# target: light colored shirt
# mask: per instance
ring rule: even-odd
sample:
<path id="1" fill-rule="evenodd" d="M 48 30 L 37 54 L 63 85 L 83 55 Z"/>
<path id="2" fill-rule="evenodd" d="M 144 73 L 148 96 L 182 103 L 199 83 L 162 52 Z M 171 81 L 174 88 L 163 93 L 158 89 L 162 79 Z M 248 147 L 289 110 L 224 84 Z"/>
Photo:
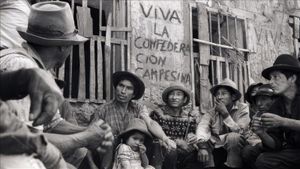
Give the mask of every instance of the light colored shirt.
<path id="1" fill-rule="evenodd" d="M 120 144 L 118 148 L 117 149 L 116 157 L 114 161 L 113 169 L 122 169 L 121 164 L 122 161 L 129 161 L 131 169 L 144 169 L 144 167 L 142 167 L 141 161 L 141 157 L 139 153 L 132 150 L 131 147 L 125 144 Z"/>
<path id="2" fill-rule="evenodd" d="M 221 145 L 225 144 L 225 138 L 228 133 L 233 131 L 240 130 L 237 132 L 242 132 L 248 128 L 250 121 L 249 112 L 249 108 L 247 104 L 243 103 L 236 103 L 229 112 L 229 116 L 225 119 L 217 112 L 213 109 L 205 113 L 202 117 L 200 122 L 197 127 L 196 134 L 198 139 L 202 142 L 206 142 L 210 140 L 213 144 L 218 143 L 221 147 Z"/>
<path id="3" fill-rule="evenodd" d="M 27 0 L 0 0 L 0 16 L 1 20 L 0 25 L 0 46 L 13 47 L 21 47 L 22 42 L 25 40 L 21 38 L 16 29 L 18 27 L 22 27 L 26 28 L 28 24 L 28 19 L 30 11 L 30 5 Z"/>

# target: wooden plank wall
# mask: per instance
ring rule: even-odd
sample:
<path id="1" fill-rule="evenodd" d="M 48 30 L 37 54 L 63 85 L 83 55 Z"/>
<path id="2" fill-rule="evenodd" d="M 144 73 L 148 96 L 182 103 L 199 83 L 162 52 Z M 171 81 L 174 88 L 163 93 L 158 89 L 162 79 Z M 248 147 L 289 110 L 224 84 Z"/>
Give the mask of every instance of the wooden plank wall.
<path id="1" fill-rule="evenodd" d="M 126 26 L 125 20 L 128 16 L 127 11 L 126 1 L 119 1 L 113 0 L 112 4 L 113 6 L 112 11 L 110 11 L 110 17 L 106 18 L 102 17 L 103 7 L 103 0 L 99 0 L 99 20 L 95 22 L 99 24 L 99 35 L 93 35 L 93 20 L 91 16 L 91 10 L 88 6 L 89 0 L 82 0 L 81 4 L 76 4 L 76 14 L 73 16 L 76 21 L 79 33 L 89 39 L 85 44 L 80 44 L 77 50 L 73 50 L 67 61 L 68 66 L 64 66 L 57 71 L 58 78 L 67 80 L 67 87 L 68 91 L 65 91 L 65 97 L 74 102 L 85 102 L 102 103 L 111 99 L 112 98 L 112 94 L 111 76 L 114 71 L 121 70 L 127 70 L 126 62 L 127 60 L 127 56 L 130 51 L 128 47 L 130 28 Z M 72 9 L 74 15 L 75 6 L 74 0 L 70 2 Z M 102 26 L 103 20 L 107 20 L 107 25 Z M 113 67 L 118 63 L 119 67 Z M 104 31 L 106 37 L 102 36 Z"/>

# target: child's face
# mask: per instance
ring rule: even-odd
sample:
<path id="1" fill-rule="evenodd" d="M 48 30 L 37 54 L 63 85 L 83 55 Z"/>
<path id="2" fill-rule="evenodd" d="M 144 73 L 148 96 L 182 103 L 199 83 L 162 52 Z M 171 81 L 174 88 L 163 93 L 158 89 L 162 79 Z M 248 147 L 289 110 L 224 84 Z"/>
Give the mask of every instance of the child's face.
<path id="1" fill-rule="evenodd" d="M 143 136 L 145 135 L 139 132 L 135 132 L 130 136 L 129 136 L 126 142 L 127 145 L 130 146 L 133 151 L 138 151 L 139 147 L 139 145 L 144 143 L 145 136 Z"/>

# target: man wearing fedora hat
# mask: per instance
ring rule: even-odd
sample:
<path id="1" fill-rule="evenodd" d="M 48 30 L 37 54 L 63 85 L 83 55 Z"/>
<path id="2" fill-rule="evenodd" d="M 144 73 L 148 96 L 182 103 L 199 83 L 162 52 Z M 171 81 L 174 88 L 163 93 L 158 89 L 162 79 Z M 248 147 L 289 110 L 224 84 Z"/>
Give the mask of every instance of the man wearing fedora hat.
<path id="1" fill-rule="evenodd" d="M 284 169 L 290 169 L 299 168 L 300 162 L 300 90 L 300 64 L 296 57 L 287 54 L 283 54 L 278 56 L 272 67 L 267 68 L 262 71 L 262 76 L 270 81 L 271 86 L 278 98 L 271 107 L 269 111 L 261 115 L 260 123 L 257 123 L 256 127 L 264 129 L 259 136 L 263 141 L 263 145 L 267 151 L 259 155 L 255 163 L 257 169 L 263 169 L 275 168 Z"/>
<path id="2" fill-rule="evenodd" d="M 176 142 L 177 145 L 177 149 L 168 151 L 163 148 L 158 147 L 158 154 L 162 154 L 163 156 L 156 168 L 171 169 L 190 169 L 201 168 L 201 163 L 197 159 L 197 138 L 195 134 L 197 124 L 200 120 L 199 113 L 194 111 L 190 112 L 182 108 L 189 104 L 190 98 L 190 93 L 184 86 L 172 84 L 162 92 L 162 100 L 167 104 L 151 112 L 150 117 L 161 125 L 166 135 Z M 156 160 L 158 164 L 159 162 Z"/>
<path id="3" fill-rule="evenodd" d="M 171 148 L 175 148 L 176 144 L 170 139 L 166 135 L 159 124 L 150 118 L 147 108 L 134 100 L 140 99 L 143 95 L 145 90 L 145 86 L 143 82 L 139 77 L 132 73 L 127 71 L 118 71 L 113 74 L 112 78 L 114 89 L 114 99 L 111 101 L 102 105 L 95 109 L 93 120 L 94 121 L 101 119 L 103 120 L 111 126 L 113 134 L 116 137 L 123 131 L 128 124 L 131 119 L 135 118 L 139 118 L 143 119 L 146 123 L 149 130 L 154 136 L 162 140 Z M 110 168 L 113 157 L 113 152 L 109 153 L 106 153 L 102 160 L 101 164 L 102 168 Z"/>
<path id="4" fill-rule="evenodd" d="M 237 102 L 240 98 L 241 94 L 238 90 L 235 83 L 229 79 L 225 79 L 217 85 L 213 86 L 210 91 L 215 98 L 215 107 L 211 110 L 207 112 L 203 115 L 199 124 L 197 130 L 196 134 L 199 142 L 199 160 L 205 163 L 207 167 L 226 168 L 241 168 L 242 166 L 241 151 L 245 143 L 245 140 L 241 133 L 248 128 L 250 120 L 249 113 L 249 109 L 246 104 Z M 223 158 L 222 154 L 226 154 Z M 227 153 L 227 159 L 225 158 Z"/>
<path id="5" fill-rule="evenodd" d="M 75 27 L 71 10 L 69 5 L 64 2 L 59 2 L 43 2 L 35 4 L 32 6 L 28 21 L 28 27 L 26 28 L 18 27 L 17 30 L 22 38 L 28 43 L 22 43 L 23 49 L 12 48 L 1 50 L 0 59 L 0 72 L 7 72 L 27 68 L 41 68 L 47 70 L 60 67 L 68 56 L 70 54 L 72 45 L 82 43 L 87 40 L 87 39 L 79 35 Z M 109 126 L 100 121 L 87 128 L 76 126 L 66 122 L 61 118 L 59 113 L 56 113 L 55 116 L 51 115 L 43 121 L 39 120 L 35 120 L 33 125 L 39 125 L 43 124 L 45 128 L 56 128 L 60 134 L 45 134 L 45 136 L 63 152 L 68 152 L 68 151 L 83 147 L 95 148 L 105 143 L 111 144 L 112 137 L 103 137 L 107 134 L 111 133 Z M 29 114 L 30 99 L 28 97 L 17 101 L 7 101 L 11 107 L 15 108 L 18 118 L 23 121 L 27 122 L 33 118 Z"/>

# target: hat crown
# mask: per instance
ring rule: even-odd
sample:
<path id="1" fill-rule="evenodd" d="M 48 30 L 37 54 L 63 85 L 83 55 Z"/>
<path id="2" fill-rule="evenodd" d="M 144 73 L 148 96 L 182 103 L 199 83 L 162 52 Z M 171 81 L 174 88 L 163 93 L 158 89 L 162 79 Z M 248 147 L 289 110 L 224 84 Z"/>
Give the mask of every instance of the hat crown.
<path id="1" fill-rule="evenodd" d="M 274 66 L 282 65 L 283 67 L 283 65 L 288 66 L 296 67 L 300 68 L 300 62 L 294 57 L 290 55 L 286 54 L 281 54 L 283 55 L 279 55 L 275 61 L 273 65 Z"/>
<path id="2" fill-rule="evenodd" d="M 260 86 L 259 86 L 255 94 L 255 96 L 263 96 L 261 95 L 266 96 L 270 96 L 274 95 L 274 91 L 271 86 L 270 84 L 264 84 Z"/>
<path id="3" fill-rule="evenodd" d="M 230 78 L 225 78 L 223 81 L 218 84 L 218 85 L 231 87 L 232 88 L 238 90 L 236 83 L 229 79 Z"/>
<path id="4" fill-rule="evenodd" d="M 128 134 L 129 132 L 134 131 L 134 130 L 139 131 L 143 133 L 151 138 L 152 138 L 151 134 L 149 132 L 146 124 L 143 120 L 138 118 L 133 118 L 135 119 L 130 120 L 125 130 L 126 131 L 123 131 L 120 135 L 121 138 Z"/>
<path id="5" fill-rule="evenodd" d="M 30 14 L 29 16 L 27 32 L 36 35 L 47 38 L 67 38 L 71 36 L 72 36 L 75 31 L 75 26 L 71 9 L 68 3 L 56 1 L 51 1 L 53 2 L 43 2 L 32 5 Z"/>

